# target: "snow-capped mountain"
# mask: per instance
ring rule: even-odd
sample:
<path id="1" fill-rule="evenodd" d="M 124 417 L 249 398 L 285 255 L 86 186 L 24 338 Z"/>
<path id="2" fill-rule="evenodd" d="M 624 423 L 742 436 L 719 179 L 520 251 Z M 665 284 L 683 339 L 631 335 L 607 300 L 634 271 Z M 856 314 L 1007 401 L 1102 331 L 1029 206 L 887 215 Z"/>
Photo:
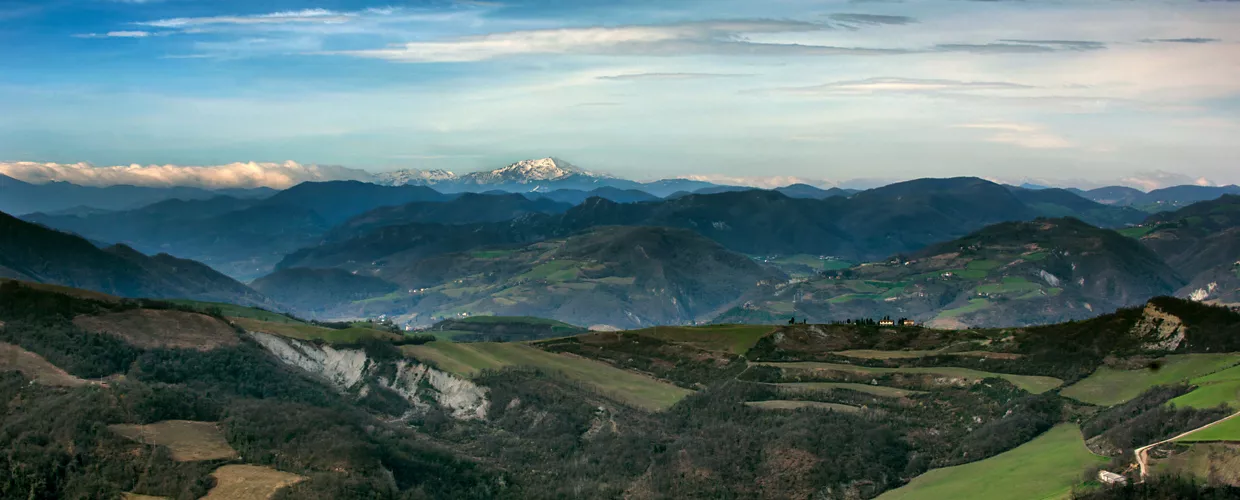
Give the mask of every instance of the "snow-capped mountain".
<path id="1" fill-rule="evenodd" d="M 597 178 L 611 178 L 609 176 L 588 172 L 565 161 L 553 158 L 524 160 L 495 170 L 471 173 L 461 177 L 461 182 L 465 184 L 486 185 L 525 184 L 561 181 L 574 177 Z"/>
<path id="2" fill-rule="evenodd" d="M 376 174 L 376 183 L 379 184 L 393 186 L 416 185 L 423 186 L 432 186 L 440 183 L 449 182 L 453 182 L 459 179 L 459 176 L 450 171 L 439 169 L 426 170 L 412 169 L 404 169 L 395 171 Z"/>

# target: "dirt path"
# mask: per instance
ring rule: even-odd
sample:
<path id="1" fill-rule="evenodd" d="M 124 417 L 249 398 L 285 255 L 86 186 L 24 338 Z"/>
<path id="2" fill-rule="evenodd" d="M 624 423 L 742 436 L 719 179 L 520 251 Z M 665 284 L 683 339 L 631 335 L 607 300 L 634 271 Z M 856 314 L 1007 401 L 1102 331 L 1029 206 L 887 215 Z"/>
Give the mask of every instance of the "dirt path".
<path id="1" fill-rule="evenodd" d="M 1221 419 L 1161 441 L 1139 448 L 1135 452 L 1140 470 L 1141 481 L 1144 481 L 1148 474 L 1148 450 L 1162 444 L 1176 440 L 1198 431 L 1203 430 L 1231 419 L 1240 416 L 1240 411 L 1231 415 Z"/>

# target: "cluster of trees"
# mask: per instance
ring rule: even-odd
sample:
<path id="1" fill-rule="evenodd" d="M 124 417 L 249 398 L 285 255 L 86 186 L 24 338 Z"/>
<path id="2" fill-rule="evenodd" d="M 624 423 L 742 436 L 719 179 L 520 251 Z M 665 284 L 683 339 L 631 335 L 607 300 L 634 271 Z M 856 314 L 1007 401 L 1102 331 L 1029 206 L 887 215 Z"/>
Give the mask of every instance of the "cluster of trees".
<path id="1" fill-rule="evenodd" d="M 686 388 L 695 389 L 704 387 L 714 382 L 734 377 L 746 369 L 746 363 L 740 355 L 708 352 L 682 344 L 675 344 L 648 336 L 625 332 L 601 332 L 584 336 L 560 338 L 539 343 L 539 348 L 552 352 L 568 353 L 605 362 L 622 368 L 650 374 Z"/>

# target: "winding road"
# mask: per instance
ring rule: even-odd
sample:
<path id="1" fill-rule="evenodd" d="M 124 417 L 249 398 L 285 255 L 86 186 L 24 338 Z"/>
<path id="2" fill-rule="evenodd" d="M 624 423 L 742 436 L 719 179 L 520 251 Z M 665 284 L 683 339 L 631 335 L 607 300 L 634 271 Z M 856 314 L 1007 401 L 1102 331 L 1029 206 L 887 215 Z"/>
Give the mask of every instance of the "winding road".
<path id="1" fill-rule="evenodd" d="M 1231 415 L 1167 439 L 1136 449 L 1135 454 L 1140 470 L 1140 477 L 1143 482 L 1148 474 L 1148 450 L 1159 445 L 1176 440 L 1196 432 L 1216 425 L 1236 417 L 1240 415 L 1240 411 Z"/>

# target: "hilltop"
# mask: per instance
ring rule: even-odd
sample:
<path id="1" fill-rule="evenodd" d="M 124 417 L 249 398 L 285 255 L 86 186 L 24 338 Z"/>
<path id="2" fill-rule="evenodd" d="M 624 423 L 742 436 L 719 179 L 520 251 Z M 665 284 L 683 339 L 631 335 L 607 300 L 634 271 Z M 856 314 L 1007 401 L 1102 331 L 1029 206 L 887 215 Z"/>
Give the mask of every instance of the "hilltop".
<path id="1" fill-rule="evenodd" d="M 822 273 L 820 277 L 781 287 L 717 318 L 717 322 L 774 322 L 777 318 L 793 316 L 818 322 L 843 321 L 851 318 L 876 316 L 905 317 L 942 326 L 1013 326 L 1082 319 L 1172 293 L 1186 282 L 1156 255 L 1135 241 L 1108 230 L 1097 228 L 1073 218 L 998 223 L 959 239 L 930 246 L 915 253 L 894 256 L 887 260 Z"/>

